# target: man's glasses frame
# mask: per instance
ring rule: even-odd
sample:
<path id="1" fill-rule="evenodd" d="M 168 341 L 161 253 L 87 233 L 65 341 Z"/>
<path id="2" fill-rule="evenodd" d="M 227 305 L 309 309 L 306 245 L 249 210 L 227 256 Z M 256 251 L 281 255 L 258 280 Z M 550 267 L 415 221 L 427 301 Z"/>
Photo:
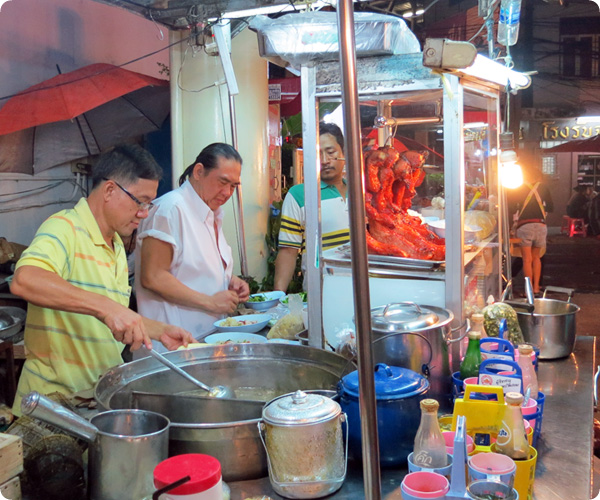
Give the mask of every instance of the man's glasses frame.
<path id="1" fill-rule="evenodd" d="M 127 196 L 137 204 L 139 211 L 146 211 L 152 209 L 155 205 L 151 202 L 143 202 L 141 201 L 126 189 L 113 179 L 103 178 L 104 181 L 111 181 L 115 183 Z"/>

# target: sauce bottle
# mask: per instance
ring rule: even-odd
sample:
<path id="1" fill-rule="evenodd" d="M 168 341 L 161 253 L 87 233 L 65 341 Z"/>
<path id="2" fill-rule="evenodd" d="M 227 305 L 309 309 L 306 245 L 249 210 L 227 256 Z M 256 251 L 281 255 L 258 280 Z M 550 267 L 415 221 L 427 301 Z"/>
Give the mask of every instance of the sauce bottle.
<path id="1" fill-rule="evenodd" d="M 519 354 L 518 363 L 521 368 L 523 384 L 522 392 L 525 394 L 528 388 L 530 388 L 530 397 L 537 400 L 539 390 L 537 376 L 532 358 L 533 350 L 532 346 L 525 344 L 520 344 L 518 347 Z"/>
<path id="2" fill-rule="evenodd" d="M 480 341 L 481 335 L 479 331 L 471 329 L 468 334 L 469 341 L 465 356 L 460 366 L 460 378 L 463 380 L 470 377 L 477 377 L 479 374 L 479 369 L 482 359 L 481 360 Z"/>
<path id="3" fill-rule="evenodd" d="M 421 421 L 415 438 L 413 454 L 413 462 L 418 466 L 423 468 L 434 469 L 445 467 L 448 463 L 445 441 L 439 426 L 438 415 L 439 403 L 433 399 L 425 399 L 420 402 L 421 414 Z"/>
<path id="4" fill-rule="evenodd" d="M 500 430 L 497 437 L 496 444 L 496 452 L 509 456 L 512 460 L 527 459 L 529 455 L 529 446 L 524 425 L 521 407 L 523 400 L 523 395 L 516 392 L 508 392 L 505 396 L 506 406 Z"/>

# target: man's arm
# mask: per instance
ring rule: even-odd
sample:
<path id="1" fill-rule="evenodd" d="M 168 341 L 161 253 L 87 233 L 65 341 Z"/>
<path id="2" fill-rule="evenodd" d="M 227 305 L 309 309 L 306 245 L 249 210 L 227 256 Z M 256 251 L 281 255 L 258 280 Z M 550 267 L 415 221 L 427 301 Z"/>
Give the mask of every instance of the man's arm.
<path id="1" fill-rule="evenodd" d="M 290 282 L 292 279 L 296 266 L 296 262 L 298 253 L 298 249 L 290 247 L 280 247 L 275 262 L 275 267 L 274 290 L 278 290 L 286 292 Z"/>
<path id="2" fill-rule="evenodd" d="M 40 307 L 93 316 L 103 322 L 109 328 L 116 340 L 131 345 L 131 350 L 136 350 L 143 344 L 150 349 L 152 344 L 146 331 L 141 316 L 128 308 L 104 296 L 75 287 L 53 272 L 33 266 L 25 265 L 18 268 L 15 273 L 10 288 L 12 293 L 21 297 L 31 303 Z"/>
<path id="3" fill-rule="evenodd" d="M 181 282 L 169 271 L 173 257 L 173 249 L 170 243 L 151 237 L 147 237 L 142 240 L 140 274 L 140 282 L 143 287 L 153 292 L 168 302 L 182 306 L 203 310 L 207 312 L 219 314 L 227 314 L 235 311 L 240 300 L 238 294 L 232 290 L 219 292 L 211 296 L 192 289 Z"/>

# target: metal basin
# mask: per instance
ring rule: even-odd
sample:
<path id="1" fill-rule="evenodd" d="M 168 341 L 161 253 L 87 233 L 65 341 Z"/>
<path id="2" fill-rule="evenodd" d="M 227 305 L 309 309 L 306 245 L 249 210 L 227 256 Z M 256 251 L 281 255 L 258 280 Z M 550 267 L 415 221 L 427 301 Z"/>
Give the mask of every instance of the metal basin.
<path id="1" fill-rule="evenodd" d="M 543 298 L 534 300 L 534 312 L 530 313 L 516 309 L 518 319 L 525 341 L 538 345 L 540 349 L 539 359 L 555 359 L 569 356 L 573 350 L 576 336 L 576 313 L 580 310 L 579 306 L 569 302 Z"/>
<path id="2" fill-rule="evenodd" d="M 341 377 L 356 368 L 341 355 L 310 347 L 274 343 L 270 344 L 233 344 L 201 347 L 167 353 L 167 358 L 208 385 L 224 384 L 232 388 L 239 399 L 269 399 L 301 389 L 335 389 Z M 244 480 L 267 476 L 267 462 L 256 424 L 261 418 L 250 419 L 240 418 L 231 412 L 226 421 L 216 421 L 210 411 L 184 410 L 178 405 L 164 411 L 171 422 L 169 448 L 169 456 L 186 453 L 202 453 L 211 455 L 220 460 L 224 481 Z M 200 394 L 195 387 L 151 357 L 114 367 L 101 377 L 95 388 L 95 398 L 103 409 L 131 408 L 132 392 L 172 394 Z M 221 412 L 217 420 L 224 419 Z"/>

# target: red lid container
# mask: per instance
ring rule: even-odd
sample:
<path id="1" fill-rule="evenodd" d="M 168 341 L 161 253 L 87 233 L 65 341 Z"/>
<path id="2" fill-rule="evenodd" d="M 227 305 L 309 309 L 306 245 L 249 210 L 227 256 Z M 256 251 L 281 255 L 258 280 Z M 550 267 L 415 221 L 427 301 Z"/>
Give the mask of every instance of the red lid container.
<path id="1" fill-rule="evenodd" d="M 185 454 L 172 457 L 165 460 L 158 464 L 154 470 L 154 485 L 158 490 L 181 479 L 188 475 L 192 478 L 182 485 L 168 492 L 171 494 L 176 495 L 190 495 L 203 492 L 216 485 L 221 479 L 221 466 L 219 461 L 215 458 L 211 456 L 202 454 Z"/>

